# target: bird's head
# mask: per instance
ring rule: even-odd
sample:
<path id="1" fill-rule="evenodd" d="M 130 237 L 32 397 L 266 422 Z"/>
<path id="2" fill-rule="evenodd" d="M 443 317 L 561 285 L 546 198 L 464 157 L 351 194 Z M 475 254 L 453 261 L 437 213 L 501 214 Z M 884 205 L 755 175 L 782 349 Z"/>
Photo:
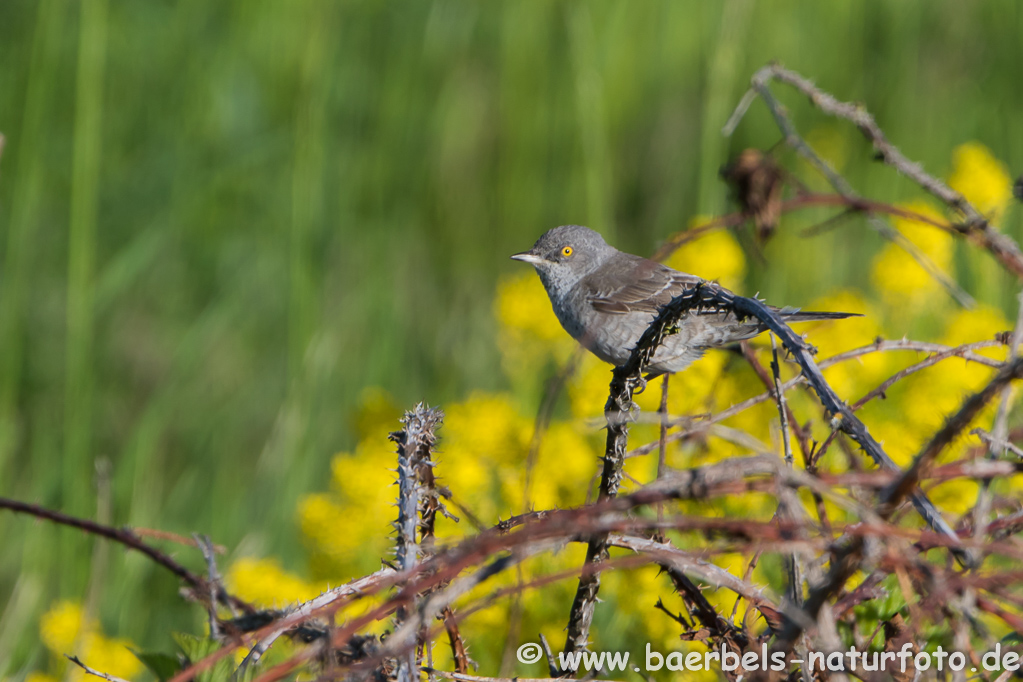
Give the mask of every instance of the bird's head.
<path id="1" fill-rule="evenodd" d="M 566 290 L 600 266 L 615 253 L 615 249 L 607 244 L 600 234 L 586 227 L 577 225 L 567 225 L 554 228 L 543 234 L 529 251 L 515 254 L 510 258 L 532 264 L 536 269 L 548 291 L 553 293 L 552 288 Z"/>

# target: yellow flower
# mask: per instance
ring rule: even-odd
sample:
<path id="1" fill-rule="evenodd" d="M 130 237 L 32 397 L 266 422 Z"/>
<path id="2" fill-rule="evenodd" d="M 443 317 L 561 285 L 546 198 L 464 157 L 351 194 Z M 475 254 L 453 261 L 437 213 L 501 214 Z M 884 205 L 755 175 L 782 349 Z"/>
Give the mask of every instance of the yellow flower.
<path id="1" fill-rule="evenodd" d="M 711 350 L 683 371 L 671 376 L 668 389 L 668 409 L 671 414 L 679 415 L 703 413 L 713 410 L 714 393 L 729 357 L 726 352 Z M 649 413 L 656 412 L 659 408 L 662 390 L 661 379 L 648 384 L 646 390 L 635 398 L 635 402 L 640 405 L 642 411 Z M 602 393 L 605 401 L 609 390 L 606 384 Z"/>
<path id="2" fill-rule="evenodd" d="M 625 570 L 616 570 L 605 574 L 608 592 L 614 595 L 616 611 L 631 617 L 634 625 L 643 628 L 646 640 L 650 641 L 652 646 L 663 651 L 665 647 L 673 647 L 677 643 L 680 630 L 680 625 L 655 609 L 658 600 L 675 601 L 675 591 L 669 577 L 655 565 L 647 565 L 642 567 Z"/>
<path id="3" fill-rule="evenodd" d="M 351 523 L 348 512 L 361 513 L 336 503 L 334 495 L 326 493 L 305 495 L 299 502 L 297 516 L 300 528 L 310 550 L 310 567 L 312 574 L 318 578 L 329 578 L 342 581 L 356 573 L 359 567 L 370 568 L 375 560 L 382 556 L 389 544 L 386 527 L 382 522 L 379 528 L 373 526 L 370 532 L 363 533 L 364 526 L 356 526 Z M 361 532 L 352 532 L 354 528 Z"/>
<path id="4" fill-rule="evenodd" d="M 509 619 L 513 598 L 507 595 L 491 601 L 497 591 L 519 585 L 519 577 L 524 588 L 519 594 L 520 601 L 521 633 L 547 630 L 550 623 L 558 621 L 570 603 L 577 584 L 575 578 L 567 578 L 540 586 L 534 584 L 537 579 L 566 571 L 577 570 L 585 557 L 585 543 L 573 543 L 558 552 L 536 556 L 523 562 L 516 570 L 504 571 L 470 590 L 456 602 L 455 613 L 464 618 L 460 627 L 466 642 L 489 642 L 490 646 L 480 646 L 472 656 L 480 662 L 480 669 L 496 669 L 500 662 L 500 647 L 509 634 Z M 555 642 L 555 631 L 546 633 Z"/>
<path id="5" fill-rule="evenodd" d="M 741 402 L 753 396 L 763 393 L 766 389 L 761 381 L 746 363 L 731 367 L 728 373 L 723 374 L 712 390 L 715 400 L 713 410 L 719 411 Z M 733 417 L 722 422 L 722 425 L 742 430 L 765 443 L 769 443 L 771 435 L 771 424 L 777 422 L 778 416 L 777 405 L 772 401 L 765 401 L 743 411 Z M 761 362 L 766 364 L 766 357 L 761 354 Z M 792 392 L 789 396 L 799 396 L 798 392 Z"/>
<path id="6" fill-rule="evenodd" d="M 358 444 L 353 453 L 339 453 L 333 460 L 332 491 L 304 496 L 298 505 L 297 518 L 310 549 L 313 574 L 321 578 L 346 579 L 358 571 L 370 570 L 383 557 L 387 556 L 393 542 L 391 525 L 396 518 L 395 503 L 398 491 L 395 484 L 396 446 L 387 440 L 388 421 L 384 420 Z M 521 415 L 507 394 L 474 393 L 466 401 L 447 406 L 447 415 L 434 456 L 439 483 L 452 489 L 458 501 L 487 522 L 494 522 L 500 514 L 513 507 L 520 512 L 524 487 L 523 468 L 533 428 L 533 419 Z M 463 531 L 446 518 L 438 517 L 435 531 L 440 539 Z M 545 499 L 562 494 L 561 488 L 544 488 Z"/>
<path id="7" fill-rule="evenodd" d="M 96 624 L 86 621 L 81 605 L 71 601 L 61 601 L 49 609 L 40 619 L 40 633 L 43 643 L 50 651 L 59 656 L 66 654 L 79 655 L 84 662 L 91 667 L 118 677 L 129 678 L 141 672 L 141 664 L 131 651 L 132 643 L 127 640 L 116 638 L 107 638 L 95 630 Z M 49 682 L 52 678 L 42 673 L 25 679 L 33 679 L 37 682 Z M 83 679 L 84 674 L 76 667 L 72 673 L 75 680 Z"/>
<path id="8" fill-rule="evenodd" d="M 972 385 L 978 382 L 974 370 L 967 367 L 965 361 L 953 358 L 911 376 L 900 383 L 904 385 L 891 392 L 891 399 L 899 411 L 891 416 L 900 422 L 894 427 L 898 432 L 899 449 L 912 449 L 913 455 L 941 428 L 947 418 L 956 412 L 964 400 L 973 392 Z M 966 439 L 965 434 L 973 427 L 968 427 L 939 456 L 938 461 L 947 462 L 959 456 Z M 982 411 L 975 420 L 976 425 L 990 420 L 992 405 L 986 410 Z M 901 464 L 908 463 L 909 458 L 901 462 L 894 452 L 889 452 Z M 980 369 L 989 373 L 990 369 Z"/>
<path id="9" fill-rule="evenodd" d="M 711 557 L 710 561 L 734 576 L 742 579 L 750 563 L 749 559 L 740 553 L 722 553 Z M 722 587 L 706 590 L 704 594 L 720 613 L 730 613 L 737 598 L 737 594 L 726 588 Z"/>
<path id="10" fill-rule="evenodd" d="M 746 259 L 741 247 L 731 232 L 724 230 L 712 230 L 680 247 L 666 260 L 666 265 L 683 272 L 694 274 L 709 280 L 716 280 L 725 287 L 734 290 L 740 287 L 746 271 Z M 707 220 L 699 217 L 691 220 L 690 229 L 694 229 Z"/>
<path id="11" fill-rule="evenodd" d="M 992 222 L 997 222 L 1007 207 L 1011 197 L 1011 179 L 1006 165 L 996 158 L 987 147 L 977 142 L 970 142 L 959 146 L 953 151 L 953 169 L 949 179 L 949 185 L 961 194 Z"/>
<path id="12" fill-rule="evenodd" d="M 871 274 L 874 285 L 880 292 L 886 303 L 901 310 L 914 308 L 941 288 L 940 283 L 903 248 L 895 243 L 888 243 L 874 259 Z M 951 273 L 954 244 L 951 235 L 938 228 L 921 221 L 899 217 L 893 219 L 894 227 L 940 270 L 946 273 Z M 912 202 L 901 207 L 937 221 L 945 220 L 940 214 L 924 202 Z"/>
<path id="13" fill-rule="evenodd" d="M 130 678 L 142 672 L 142 665 L 138 658 L 130 651 L 134 645 L 129 641 L 122 639 L 109 639 L 96 633 L 88 633 L 83 644 L 82 660 L 90 667 L 117 677 Z M 83 671 L 77 671 L 75 676 L 79 679 L 87 679 Z"/>
<path id="14" fill-rule="evenodd" d="M 25 678 L 24 682 L 61 682 L 54 676 L 40 672 L 30 672 Z"/>
<path id="15" fill-rule="evenodd" d="M 390 542 L 390 524 L 396 517 L 394 506 L 397 490 L 394 485 L 397 460 L 396 447 L 388 438 L 388 433 L 400 429 L 400 412 L 390 395 L 381 388 L 371 387 L 363 390 L 353 422 L 361 439 L 352 453 L 340 452 L 332 459 L 332 492 L 310 494 L 301 498 L 296 511 L 297 520 L 310 550 L 310 567 L 314 576 L 321 579 L 344 580 L 363 571 L 372 570 L 386 553 Z"/>
<path id="16" fill-rule="evenodd" d="M 922 430 L 914 428 L 905 415 L 899 414 L 889 415 L 895 418 L 901 418 L 902 421 L 867 419 L 865 414 L 859 415 L 867 423 L 869 431 L 882 447 L 885 452 L 901 467 L 905 467 L 909 465 L 923 444 Z M 838 459 L 837 455 L 832 455 L 833 461 Z M 887 410 L 891 408 L 887 406 L 883 407 Z"/>
<path id="17" fill-rule="evenodd" d="M 322 592 L 319 588 L 284 570 L 276 559 L 271 558 L 259 559 L 245 557 L 235 561 L 230 567 L 226 576 L 226 581 L 231 591 L 242 599 L 267 607 L 276 607 L 309 600 Z"/>
<path id="18" fill-rule="evenodd" d="M 936 365 L 913 374 L 895 384 L 887 393 L 887 400 L 873 402 L 861 415 L 877 438 L 885 440 L 884 447 L 898 464 L 905 466 L 942 425 L 948 417 L 959 409 L 966 398 L 986 384 L 994 372 L 992 368 L 954 357 L 940 361 Z M 946 331 L 940 342 L 953 347 L 968 342 L 993 338 L 997 332 L 1006 330 L 1009 325 L 1000 312 L 988 306 L 979 306 L 972 311 L 960 311 L 949 317 Z M 939 455 L 939 461 L 946 462 L 962 456 L 968 438 L 962 435 Z M 974 425 L 988 425 L 998 404 L 994 401 L 975 418 Z M 993 348 L 984 353 L 997 359 L 1005 356 L 1005 348 Z M 923 359 L 920 355 L 908 358 L 907 365 Z M 966 435 L 971 429 L 971 425 L 961 432 Z"/>
<path id="19" fill-rule="evenodd" d="M 465 449 L 482 458 L 505 463 L 518 463 L 526 450 L 532 430 L 532 419 L 522 416 L 508 394 L 490 394 L 475 391 L 466 401 L 452 405 L 448 411 L 442 449 L 449 453 L 459 449 Z"/>
<path id="20" fill-rule="evenodd" d="M 60 655 L 70 652 L 82 631 L 84 615 L 81 605 L 70 601 L 62 601 L 50 608 L 40 619 L 40 634 L 44 645 L 54 653 Z"/>

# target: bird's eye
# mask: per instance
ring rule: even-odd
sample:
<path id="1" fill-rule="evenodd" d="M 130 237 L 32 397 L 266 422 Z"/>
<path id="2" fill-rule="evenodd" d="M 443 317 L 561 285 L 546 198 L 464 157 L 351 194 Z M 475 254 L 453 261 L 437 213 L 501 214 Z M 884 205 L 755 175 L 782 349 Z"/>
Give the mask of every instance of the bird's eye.
<path id="1" fill-rule="evenodd" d="M 571 246 L 564 246 L 561 251 L 562 256 L 569 257 L 573 254 L 574 250 Z"/>

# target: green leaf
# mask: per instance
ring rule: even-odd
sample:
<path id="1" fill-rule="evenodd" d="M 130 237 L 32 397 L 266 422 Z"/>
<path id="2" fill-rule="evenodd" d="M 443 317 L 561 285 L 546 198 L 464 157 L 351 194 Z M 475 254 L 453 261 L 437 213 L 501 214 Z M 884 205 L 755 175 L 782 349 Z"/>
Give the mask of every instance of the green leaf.
<path id="1" fill-rule="evenodd" d="M 1000 640 L 1001 644 L 1008 646 L 1012 646 L 1017 645 L 1023 643 L 1023 637 L 1017 632 L 1012 632 L 1007 635 Z"/>
<path id="2" fill-rule="evenodd" d="M 221 648 L 221 643 L 208 638 L 202 638 L 186 633 L 172 633 L 173 638 L 187 658 L 189 664 L 193 664 L 203 659 Z M 199 682 L 229 682 L 233 669 L 233 658 L 229 656 L 217 662 L 213 667 L 198 674 L 195 679 Z"/>

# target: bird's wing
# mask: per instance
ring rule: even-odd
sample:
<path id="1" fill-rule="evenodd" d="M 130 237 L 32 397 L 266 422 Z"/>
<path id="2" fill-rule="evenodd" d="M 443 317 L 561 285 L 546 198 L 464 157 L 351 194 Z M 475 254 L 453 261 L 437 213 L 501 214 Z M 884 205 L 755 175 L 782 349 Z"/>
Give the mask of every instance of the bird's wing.
<path id="1" fill-rule="evenodd" d="M 624 258 L 618 258 L 583 281 L 588 291 L 587 301 L 597 311 L 610 314 L 626 314 L 632 312 L 657 313 L 662 306 L 684 291 L 704 281 L 699 277 L 677 271 L 651 260 L 623 253 Z"/>

